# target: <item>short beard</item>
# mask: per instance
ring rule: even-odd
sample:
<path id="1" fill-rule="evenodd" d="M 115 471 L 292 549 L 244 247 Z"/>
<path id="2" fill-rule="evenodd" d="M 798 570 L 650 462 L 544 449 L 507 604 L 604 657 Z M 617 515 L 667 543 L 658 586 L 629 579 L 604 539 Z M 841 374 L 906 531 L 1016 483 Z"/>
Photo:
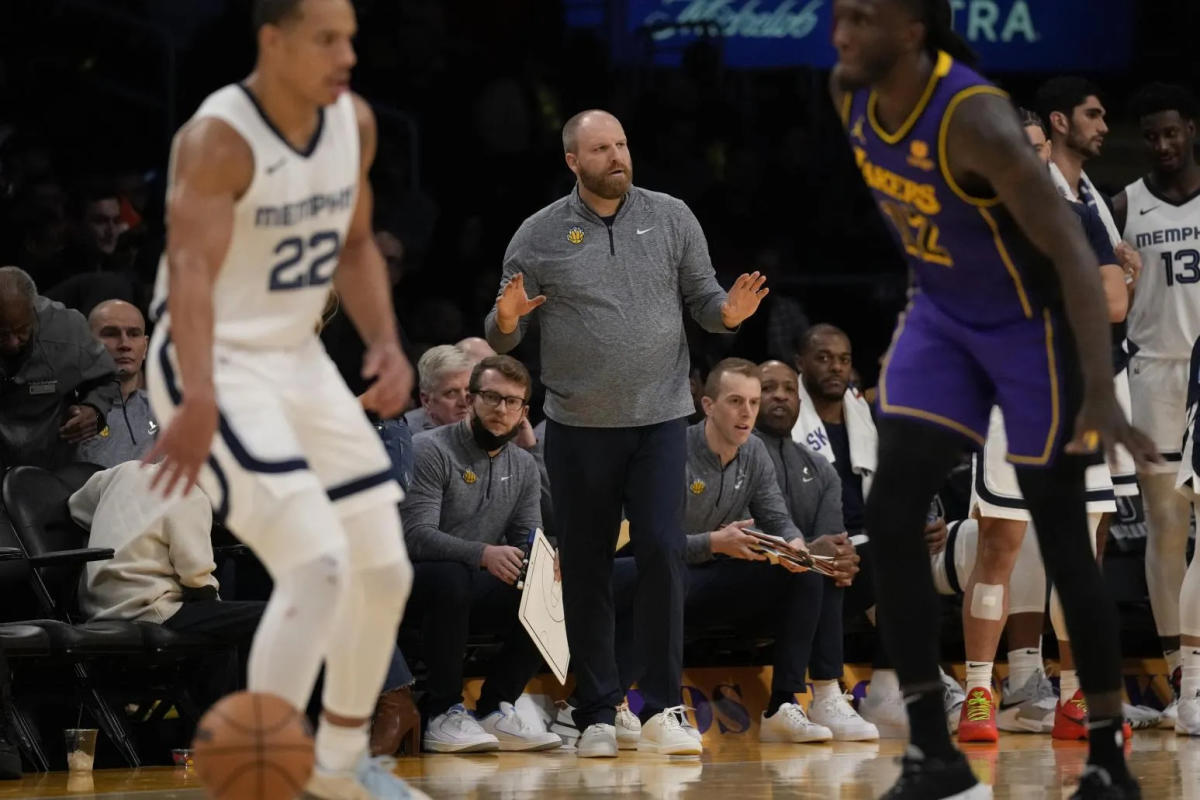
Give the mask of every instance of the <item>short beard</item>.
<path id="1" fill-rule="evenodd" d="M 756 423 L 756 427 L 766 433 L 773 436 L 781 438 L 789 438 L 796 421 L 794 419 L 790 425 L 782 426 L 777 428 L 769 416 L 765 414 L 761 414 Z"/>
<path id="2" fill-rule="evenodd" d="M 607 200 L 614 200 L 622 198 L 628 190 L 632 182 L 632 168 L 630 167 L 623 176 L 619 177 L 606 173 L 596 175 L 580 170 L 579 179 L 585 188 L 594 194 Z"/>

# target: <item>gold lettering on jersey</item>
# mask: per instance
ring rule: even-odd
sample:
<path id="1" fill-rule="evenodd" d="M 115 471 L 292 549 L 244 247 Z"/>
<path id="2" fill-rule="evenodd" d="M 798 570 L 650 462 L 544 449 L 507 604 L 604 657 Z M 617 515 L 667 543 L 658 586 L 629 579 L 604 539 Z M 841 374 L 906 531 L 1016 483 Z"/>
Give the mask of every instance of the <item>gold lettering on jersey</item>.
<path id="1" fill-rule="evenodd" d="M 913 206 L 925 215 L 935 215 L 942 210 L 936 195 L 936 187 L 931 184 L 918 183 L 868 161 L 866 151 L 860 147 L 854 147 L 856 162 L 867 183 L 870 187 L 906 204 Z"/>
<path id="2" fill-rule="evenodd" d="M 857 164 L 869 186 L 894 200 L 879 200 L 880 208 L 897 229 L 906 253 L 927 262 L 949 267 L 954 266 L 950 253 L 940 246 L 940 230 L 931 217 L 941 212 L 942 208 L 938 200 L 935 185 L 916 182 L 870 162 L 864 149 L 856 146 L 854 150 Z M 914 147 L 909 156 L 922 155 L 919 147 Z M 922 157 L 928 157 L 927 149 Z"/>

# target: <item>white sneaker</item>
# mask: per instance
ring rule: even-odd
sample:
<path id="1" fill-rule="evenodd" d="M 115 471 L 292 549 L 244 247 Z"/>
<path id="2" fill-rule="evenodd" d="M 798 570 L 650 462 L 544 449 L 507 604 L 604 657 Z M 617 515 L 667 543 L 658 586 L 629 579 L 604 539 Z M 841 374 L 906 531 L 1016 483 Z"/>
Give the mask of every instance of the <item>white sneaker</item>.
<path id="1" fill-rule="evenodd" d="M 961 709 L 966 700 L 966 693 L 961 685 L 952 677 L 939 667 L 939 672 L 944 690 L 944 705 L 949 732 L 953 735 L 957 733 L 961 717 Z"/>
<path id="2" fill-rule="evenodd" d="M 879 731 L 875 726 L 862 718 L 854 709 L 849 701 L 853 695 L 840 695 L 813 701 L 810 705 L 808 713 L 810 721 L 830 730 L 835 741 L 872 741 L 879 739 Z"/>
<path id="3" fill-rule="evenodd" d="M 1001 684 L 1001 701 L 996 717 L 998 730 L 1009 732 L 1046 733 L 1052 732 L 1058 696 L 1042 670 L 1036 670 L 1021 687 L 1013 687 L 1007 678 Z"/>
<path id="4" fill-rule="evenodd" d="M 349 772 L 324 772 L 319 767 L 315 769 L 301 795 L 302 800 L 429 800 L 427 795 L 409 786 L 394 774 L 395 760 L 389 757 L 363 758 L 356 770 Z"/>
<path id="5" fill-rule="evenodd" d="M 641 736 L 642 727 L 639 719 L 630 709 L 627 702 L 623 702 L 616 708 L 615 727 L 618 748 L 622 750 L 636 750 Z"/>
<path id="6" fill-rule="evenodd" d="M 907 739 L 909 735 L 909 725 L 906 706 L 901 693 L 879 689 L 868 691 L 867 695 L 859 704 L 859 714 L 867 721 L 875 725 L 881 738 L 892 739 Z"/>
<path id="7" fill-rule="evenodd" d="M 651 717 L 643 726 L 637 749 L 640 751 L 658 753 L 666 755 L 701 755 L 702 745 L 696 736 L 688 730 L 695 730 L 686 720 L 686 710 L 683 705 L 666 709 Z"/>
<path id="8" fill-rule="evenodd" d="M 1161 724 L 1162 712 L 1146 706 L 1124 703 L 1123 708 L 1123 717 L 1130 725 L 1132 730 L 1141 730 L 1157 728 Z"/>
<path id="9" fill-rule="evenodd" d="M 618 745 L 614 726 L 601 723 L 597 723 L 588 726 L 579 737 L 576 747 L 576 755 L 581 758 L 610 758 L 618 756 Z"/>
<path id="10" fill-rule="evenodd" d="M 1160 729 L 1175 730 L 1178 717 L 1179 697 L 1173 697 L 1171 703 L 1163 710 L 1159 725 Z"/>
<path id="11" fill-rule="evenodd" d="M 581 734 L 574 723 L 573 716 L 574 707 L 570 705 L 565 701 L 556 701 L 556 715 L 549 727 L 550 731 L 558 735 L 564 748 L 572 748 L 576 746 Z"/>
<path id="12" fill-rule="evenodd" d="M 544 727 L 531 725 L 517 713 L 514 706 L 507 702 L 501 702 L 498 710 L 487 716 L 479 722 L 482 729 L 496 738 L 499 742 L 499 749 L 503 751 L 534 751 L 561 748 L 562 742 L 558 735 L 549 732 Z"/>
<path id="13" fill-rule="evenodd" d="M 830 729 L 809 720 L 801 706 L 794 703 L 783 703 L 773 716 L 769 717 L 764 714 L 760 719 L 759 740 L 765 742 L 810 743 L 828 742 L 834 737 Z"/>
<path id="14" fill-rule="evenodd" d="M 429 722 L 423 737 L 423 750 L 441 753 L 453 753 L 494 751 L 500 749 L 500 742 L 496 737 L 482 728 L 479 722 L 459 703 Z"/>
<path id="15" fill-rule="evenodd" d="M 1178 703 L 1178 710 L 1175 725 L 1175 732 L 1181 735 L 1200 736 L 1200 691 L 1196 691 L 1191 698 L 1181 698 Z"/>

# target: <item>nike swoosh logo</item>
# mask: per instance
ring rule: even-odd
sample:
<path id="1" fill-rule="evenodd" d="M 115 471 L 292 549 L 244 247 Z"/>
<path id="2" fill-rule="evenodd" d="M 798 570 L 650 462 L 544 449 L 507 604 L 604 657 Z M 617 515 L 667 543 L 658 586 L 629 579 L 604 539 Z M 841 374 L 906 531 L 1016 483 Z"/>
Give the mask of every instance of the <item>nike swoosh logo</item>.
<path id="1" fill-rule="evenodd" d="M 1139 215 L 1143 216 L 1159 208 L 1161 206 L 1155 206 L 1148 209 L 1140 210 Z"/>
<path id="2" fill-rule="evenodd" d="M 504 476 L 500 478 L 500 480 L 501 482 L 506 481 L 512 476 Z"/>
<path id="3" fill-rule="evenodd" d="M 652 225 L 651 227 L 644 229 L 640 229 L 640 228 L 636 230 L 637 235 L 642 235 L 651 231 L 657 227 Z"/>
<path id="4" fill-rule="evenodd" d="M 271 165 L 267 166 L 266 171 L 268 175 L 272 174 L 282 167 L 287 163 L 286 157 L 281 159 L 277 162 Z"/>

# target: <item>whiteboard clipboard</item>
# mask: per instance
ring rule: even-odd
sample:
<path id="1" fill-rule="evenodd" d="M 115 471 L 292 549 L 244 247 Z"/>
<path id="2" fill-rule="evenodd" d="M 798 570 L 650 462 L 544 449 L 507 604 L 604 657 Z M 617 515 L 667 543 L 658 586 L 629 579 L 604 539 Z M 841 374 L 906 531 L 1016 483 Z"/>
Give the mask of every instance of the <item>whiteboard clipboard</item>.
<path id="1" fill-rule="evenodd" d="M 530 546 L 529 559 L 518 615 L 521 623 L 560 683 L 565 685 L 570 657 L 566 631 L 561 583 L 554 579 L 555 551 L 541 530 L 537 528 Z"/>

